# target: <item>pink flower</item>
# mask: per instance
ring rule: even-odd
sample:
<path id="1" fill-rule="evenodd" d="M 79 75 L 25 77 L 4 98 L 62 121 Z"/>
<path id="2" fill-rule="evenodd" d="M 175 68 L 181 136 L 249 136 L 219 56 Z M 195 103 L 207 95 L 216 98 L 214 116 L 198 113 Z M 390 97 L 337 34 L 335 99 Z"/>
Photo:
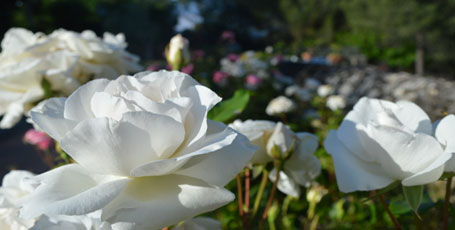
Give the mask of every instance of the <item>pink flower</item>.
<path id="1" fill-rule="evenodd" d="M 152 64 L 147 67 L 147 71 L 156 71 L 162 68 L 161 67 L 159 64 L 153 63 L 155 64 Z"/>
<path id="2" fill-rule="evenodd" d="M 204 58 L 205 56 L 205 51 L 198 49 L 199 50 L 194 50 L 193 53 L 193 59 Z"/>
<path id="3" fill-rule="evenodd" d="M 34 129 L 31 129 L 27 131 L 24 136 L 24 141 L 29 144 L 36 145 L 39 149 L 44 150 L 48 150 L 51 146 L 53 143 L 53 141 L 46 133 L 38 131 Z"/>
<path id="4" fill-rule="evenodd" d="M 231 62 L 236 62 L 234 61 L 238 60 L 239 56 L 240 55 L 234 54 L 228 54 L 227 57 Z"/>
<path id="5" fill-rule="evenodd" d="M 185 73 L 190 75 L 193 71 L 194 69 L 194 65 L 192 64 L 190 64 L 186 66 L 181 68 L 181 72 Z"/>
<path id="6" fill-rule="evenodd" d="M 235 42 L 235 33 L 231 31 L 224 31 L 221 35 L 221 40 L 231 42 L 231 43 Z"/>
<path id="7" fill-rule="evenodd" d="M 260 84 L 262 80 L 258 76 L 253 74 L 249 74 L 246 78 L 246 83 L 250 85 L 256 86 Z"/>
<path id="8" fill-rule="evenodd" d="M 213 74 L 213 81 L 217 84 L 224 85 L 226 82 L 229 75 L 227 73 L 220 71 L 218 71 Z"/>

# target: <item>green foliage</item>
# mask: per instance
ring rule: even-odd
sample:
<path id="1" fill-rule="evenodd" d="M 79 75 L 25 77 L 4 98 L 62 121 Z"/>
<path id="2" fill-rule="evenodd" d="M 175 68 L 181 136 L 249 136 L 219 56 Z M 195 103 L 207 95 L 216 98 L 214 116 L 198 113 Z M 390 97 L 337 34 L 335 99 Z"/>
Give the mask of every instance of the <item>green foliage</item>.
<path id="1" fill-rule="evenodd" d="M 223 101 L 213 108 L 208 114 L 208 118 L 216 121 L 223 122 L 227 122 L 234 119 L 238 115 L 245 109 L 248 103 L 250 98 L 250 94 L 247 90 L 239 89 L 234 94 L 232 98 Z"/>
<path id="2" fill-rule="evenodd" d="M 418 213 L 418 209 L 422 200 L 423 192 L 423 186 L 419 185 L 421 186 L 403 186 L 403 188 L 404 196 L 411 209 L 413 210 L 416 215 L 420 215 Z"/>

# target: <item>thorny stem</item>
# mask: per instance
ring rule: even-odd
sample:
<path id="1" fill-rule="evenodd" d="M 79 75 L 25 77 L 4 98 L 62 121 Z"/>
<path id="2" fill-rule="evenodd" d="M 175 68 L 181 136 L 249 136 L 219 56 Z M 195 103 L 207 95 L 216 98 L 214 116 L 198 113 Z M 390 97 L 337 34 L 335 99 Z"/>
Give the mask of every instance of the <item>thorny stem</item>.
<path id="1" fill-rule="evenodd" d="M 249 229 L 249 212 L 250 194 L 250 170 L 247 165 L 247 167 L 245 169 L 245 200 L 244 198 L 245 204 L 245 210 L 243 220 L 243 225 L 244 229 Z"/>
<path id="2" fill-rule="evenodd" d="M 247 166 L 245 169 L 245 202 L 245 212 L 247 215 L 249 211 L 250 195 L 250 170 Z"/>
<path id="3" fill-rule="evenodd" d="M 242 193 L 243 195 L 242 189 L 242 185 L 240 175 L 238 174 L 236 178 L 237 180 L 237 196 L 238 200 L 239 212 L 240 216 L 243 217 L 243 202 Z"/>
<path id="4" fill-rule="evenodd" d="M 449 216 L 449 214 L 450 198 L 452 179 L 452 177 L 448 177 L 450 178 L 447 178 L 446 189 L 445 200 L 443 212 L 443 228 L 444 230 L 448 230 Z"/>
<path id="5" fill-rule="evenodd" d="M 269 173 L 267 170 L 264 170 L 262 174 L 262 177 L 260 185 L 257 193 L 256 196 L 253 208 L 253 212 L 252 217 L 254 218 L 256 215 L 260 205 L 260 202 L 262 198 L 266 185 L 268 181 L 268 177 Z"/>
<path id="6" fill-rule="evenodd" d="M 396 230 L 400 230 L 402 229 L 399 223 L 393 215 L 390 210 L 386 202 L 383 194 L 382 194 L 378 196 L 381 203 L 388 215 L 392 221 L 394 225 Z"/>

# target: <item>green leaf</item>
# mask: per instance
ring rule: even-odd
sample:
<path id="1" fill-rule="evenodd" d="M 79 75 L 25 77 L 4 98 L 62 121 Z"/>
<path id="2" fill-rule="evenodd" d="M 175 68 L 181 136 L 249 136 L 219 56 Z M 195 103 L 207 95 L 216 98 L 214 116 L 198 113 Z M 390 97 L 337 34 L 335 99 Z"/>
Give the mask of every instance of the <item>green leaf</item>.
<path id="1" fill-rule="evenodd" d="M 412 210 L 410 206 L 407 201 L 405 201 L 403 196 L 397 196 L 393 198 L 393 201 L 391 201 L 389 207 L 393 215 L 399 216 L 402 215 L 406 215 L 412 212 Z M 423 195 L 421 203 L 418 209 L 419 214 L 420 213 L 424 213 L 430 210 L 437 205 L 437 203 L 433 202 L 429 196 L 428 193 L 423 193 Z"/>
<path id="2" fill-rule="evenodd" d="M 44 92 L 44 98 L 46 98 L 47 99 L 52 97 L 53 95 L 53 94 L 50 82 L 46 79 L 43 77 L 41 82 L 41 86 Z"/>
<path id="3" fill-rule="evenodd" d="M 235 92 L 232 98 L 227 100 L 223 101 L 212 109 L 208 114 L 208 118 L 215 121 L 224 122 L 231 120 L 245 109 L 248 103 L 250 98 L 250 93 L 246 90 L 240 89 Z"/>
<path id="4" fill-rule="evenodd" d="M 410 207 L 414 212 L 417 216 L 419 216 L 418 211 L 418 209 L 422 200 L 423 192 L 423 186 L 421 185 L 417 186 L 403 186 L 403 190 L 405 198 Z"/>

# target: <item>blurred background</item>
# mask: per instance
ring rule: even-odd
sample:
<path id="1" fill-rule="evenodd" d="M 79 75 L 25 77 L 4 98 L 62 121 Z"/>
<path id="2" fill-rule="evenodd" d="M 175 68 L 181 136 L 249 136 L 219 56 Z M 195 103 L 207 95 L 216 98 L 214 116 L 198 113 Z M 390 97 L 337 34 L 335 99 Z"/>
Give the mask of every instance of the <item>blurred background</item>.
<path id="1" fill-rule="evenodd" d="M 156 59 L 161 58 L 165 46 L 174 33 L 181 33 L 191 41 L 191 47 L 206 50 L 215 49 L 223 30 L 235 32 L 239 50 L 262 49 L 269 45 L 284 52 L 297 53 L 308 50 L 359 52 L 365 55 L 369 62 L 383 65 L 392 68 L 414 72 L 416 70 L 421 74 L 425 72 L 453 78 L 455 55 L 455 1 L 408 0 L 398 1 L 388 0 L 376 1 L 354 0 L 252 0 L 248 1 L 232 0 L 167 1 L 163 0 L 145 1 L 97 0 L 8 0 L 0 2 L 0 34 L 4 34 L 10 27 L 23 27 L 33 31 L 49 33 L 58 28 L 63 28 L 80 32 L 87 29 L 93 30 L 99 35 L 106 31 L 125 34 L 128 42 L 130 51 L 141 56 L 142 60 Z"/>

